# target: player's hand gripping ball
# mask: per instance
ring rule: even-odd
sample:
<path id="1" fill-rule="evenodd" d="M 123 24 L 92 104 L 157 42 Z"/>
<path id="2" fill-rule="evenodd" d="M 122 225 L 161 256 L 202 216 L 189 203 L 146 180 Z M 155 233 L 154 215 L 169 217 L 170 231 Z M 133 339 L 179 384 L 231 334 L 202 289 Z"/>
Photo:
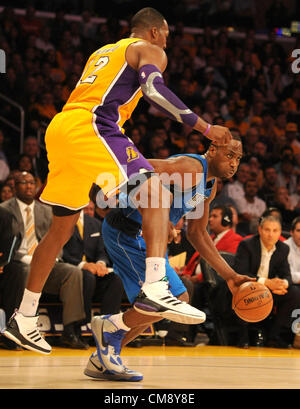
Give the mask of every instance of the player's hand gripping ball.
<path id="1" fill-rule="evenodd" d="M 268 288 L 261 283 L 257 282 L 245 282 L 240 286 L 236 292 L 233 297 L 233 308 L 235 312 L 239 317 L 245 321 L 250 322 L 258 322 L 264 319 L 269 315 L 272 310 L 273 306 L 273 298 L 272 294 Z"/>

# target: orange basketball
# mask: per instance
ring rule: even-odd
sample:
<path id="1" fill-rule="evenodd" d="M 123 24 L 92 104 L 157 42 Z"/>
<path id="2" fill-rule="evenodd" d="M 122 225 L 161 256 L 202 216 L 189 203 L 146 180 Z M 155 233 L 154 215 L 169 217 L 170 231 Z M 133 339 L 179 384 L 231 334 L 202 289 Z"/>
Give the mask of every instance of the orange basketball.
<path id="1" fill-rule="evenodd" d="M 261 283 L 257 282 L 244 282 L 238 289 L 233 298 L 233 308 L 235 312 L 239 317 L 245 321 L 250 322 L 258 322 L 266 318 L 270 313 L 272 309 L 273 305 L 273 299 L 272 294 L 268 288 Z"/>

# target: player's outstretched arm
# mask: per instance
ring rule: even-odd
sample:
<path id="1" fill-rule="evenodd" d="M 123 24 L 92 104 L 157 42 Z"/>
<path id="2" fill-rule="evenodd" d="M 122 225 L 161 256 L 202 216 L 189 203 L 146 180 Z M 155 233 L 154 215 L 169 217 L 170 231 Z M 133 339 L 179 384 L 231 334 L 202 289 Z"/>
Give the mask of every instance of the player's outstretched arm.
<path id="1" fill-rule="evenodd" d="M 161 48 L 146 42 L 137 42 L 128 47 L 126 55 L 127 62 L 139 73 L 139 79 L 144 98 L 151 104 L 171 118 L 176 121 L 190 126 L 204 135 L 209 139 L 213 140 L 216 144 L 223 145 L 228 144 L 232 138 L 231 134 L 228 128 L 209 124 L 193 112 L 165 85 L 162 74 L 166 67 L 167 63 L 167 58 L 165 53 Z"/>

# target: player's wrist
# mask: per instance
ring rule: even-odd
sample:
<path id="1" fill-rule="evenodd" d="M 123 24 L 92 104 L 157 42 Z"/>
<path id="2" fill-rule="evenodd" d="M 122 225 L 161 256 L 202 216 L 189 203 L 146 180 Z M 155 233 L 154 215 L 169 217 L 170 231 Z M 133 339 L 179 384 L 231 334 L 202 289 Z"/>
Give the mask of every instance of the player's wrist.
<path id="1" fill-rule="evenodd" d="M 213 125 L 208 124 L 207 125 L 206 129 L 203 133 L 204 136 L 207 136 L 212 126 Z"/>

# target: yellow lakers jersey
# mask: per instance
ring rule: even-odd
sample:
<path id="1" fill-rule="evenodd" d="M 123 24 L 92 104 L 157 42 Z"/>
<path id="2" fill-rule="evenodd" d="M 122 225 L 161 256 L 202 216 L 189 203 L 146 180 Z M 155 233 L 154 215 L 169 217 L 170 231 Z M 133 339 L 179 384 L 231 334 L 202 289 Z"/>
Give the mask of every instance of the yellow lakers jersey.
<path id="1" fill-rule="evenodd" d="M 93 53 L 88 60 L 81 77 L 62 110 L 64 111 L 79 108 L 83 108 L 91 111 L 94 115 L 94 120 L 103 136 L 108 136 L 117 134 L 123 132 L 122 127 L 126 120 L 129 119 L 138 102 L 142 95 L 137 72 L 131 67 L 128 64 L 125 57 L 126 50 L 129 45 L 134 42 L 143 40 L 136 38 L 129 38 L 121 40 L 114 44 L 110 44 L 102 47 Z"/>

